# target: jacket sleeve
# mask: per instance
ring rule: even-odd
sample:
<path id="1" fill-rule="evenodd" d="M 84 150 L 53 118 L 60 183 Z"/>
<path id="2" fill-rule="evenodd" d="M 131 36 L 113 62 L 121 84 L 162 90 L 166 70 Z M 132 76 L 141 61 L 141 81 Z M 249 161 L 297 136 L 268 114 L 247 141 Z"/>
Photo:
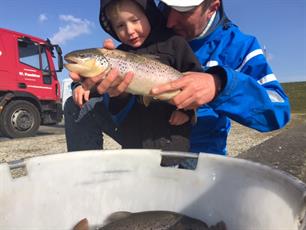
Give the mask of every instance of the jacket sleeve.
<path id="1" fill-rule="evenodd" d="M 200 63 L 193 52 L 189 45 L 184 38 L 183 38 L 179 36 L 173 36 L 171 39 L 171 43 L 172 47 L 171 51 L 173 52 L 172 56 L 174 57 L 173 62 L 175 63 L 171 63 L 172 68 L 173 67 L 181 72 L 193 71 L 198 72 L 203 72 L 203 69 Z"/>
<path id="2" fill-rule="evenodd" d="M 289 101 L 282 87 L 274 75 L 256 38 L 249 36 L 247 41 L 244 46 L 239 49 L 235 47 L 231 50 L 226 51 L 234 57 L 232 60 L 228 58 L 229 62 L 224 64 L 208 68 L 206 72 L 214 73 L 220 76 L 225 83 L 223 89 L 219 94 L 216 99 L 209 104 L 218 114 L 222 114 L 244 125 L 262 132 L 272 131 L 281 128 L 290 120 L 290 108 Z M 236 66 L 235 70 L 229 66 Z"/>
<path id="3" fill-rule="evenodd" d="M 71 89 L 72 91 L 76 88 L 81 85 L 81 82 L 72 81 L 71 84 Z"/>

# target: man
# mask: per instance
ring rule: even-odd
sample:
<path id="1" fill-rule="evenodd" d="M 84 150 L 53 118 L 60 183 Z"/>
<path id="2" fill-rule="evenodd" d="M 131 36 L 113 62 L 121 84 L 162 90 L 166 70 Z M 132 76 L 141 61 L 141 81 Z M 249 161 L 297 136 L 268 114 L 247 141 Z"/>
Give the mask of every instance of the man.
<path id="1" fill-rule="evenodd" d="M 161 0 L 162 9 L 167 15 L 167 26 L 187 39 L 190 45 L 204 69 L 206 73 L 193 73 L 180 80 L 152 89 L 153 94 L 158 94 L 170 90 L 182 89 L 182 92 L 173 99 L 173 103 L 179 108 L 198 108 L 198 124 L 192 129 L 191 144 L 191 151 L 226 154 L 226 140 L 230 127 L 230 118 L 244 125 L 262 132 L 271 131 L 282 127 L 290 120 L 290 109 L 288 99 L 268 64 L 262 51 L 255 37 L 243 34 L 225 15 L 221 0 Z M 216 81 L 211 80 L 214 75 Z"/>
<path id="2" fill-rule="evenodd" d="M 170 101 L 180 109 L 197 108 L 197 124 L 193 127 L 191 137 L 191 152 L 205 152 L 226 155 L 226 142 L 230 127 L 230 118 L 244 125 L 262 132 L 271 131 L 282 127 L 290 120 L 290 109 L 288 99 L 272 71 L 255 37 L 243 34 L 225 15 L 221 0 L 161 0 L 160 7 L 167 18 L 167 26 L 173 29 L 178 34 L 186 38 L 204 69 L 205 73 L 193 72 L 189 73 L 179 80 L 153 88 L 151 94 L 156 95 L 168 91 L 180 89 L 180 93 Z M 101 83 L 102 76 L 86 80 L 83 86 L 96 85 L 97 91 L 101 94 L 108 92 L 110 96 L 118 96 L 125 90 L 132 79 L 132 74 L 128 74 L 123 81 L 119 80 L 116 70 L 112 70 Z M 73 80 L 79 80 L 80 76 L 72 75 Z"/>

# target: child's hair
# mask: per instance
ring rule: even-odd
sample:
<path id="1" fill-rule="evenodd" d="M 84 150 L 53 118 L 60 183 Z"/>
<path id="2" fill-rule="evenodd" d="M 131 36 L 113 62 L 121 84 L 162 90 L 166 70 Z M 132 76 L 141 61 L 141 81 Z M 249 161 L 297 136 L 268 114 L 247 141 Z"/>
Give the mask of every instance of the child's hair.
<path id="1" fill-rule="evenodd" d="M 113 19 L 117 17 L 120 12 L 120 9 L 124 2 L 128 2 L 129 4 L 133 4 L 141 10 L 145 14 L 144 10 L 137 2 L 129 0 L 114 0 L 110 2 L 105 9 L 105 15 L 108 20 L 111 24 L 113 23 Z"/>

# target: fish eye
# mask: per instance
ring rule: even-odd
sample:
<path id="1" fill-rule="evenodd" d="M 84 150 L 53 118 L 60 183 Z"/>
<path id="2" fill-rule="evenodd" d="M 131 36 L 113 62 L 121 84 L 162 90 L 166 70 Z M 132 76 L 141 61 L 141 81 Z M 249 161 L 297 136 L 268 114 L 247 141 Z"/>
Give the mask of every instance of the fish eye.
<path id="1" fill-rule="evenodd" d="M 89 54 L 79 54 L 79 57 L 82 58 L 88 58 L 89 56 Z"/>
<path id="2" fill-rule="evenodd" d="M 79 57 L 81 58 L 85 58 L 85 55 L 84 54 L 80 54 Z"/>

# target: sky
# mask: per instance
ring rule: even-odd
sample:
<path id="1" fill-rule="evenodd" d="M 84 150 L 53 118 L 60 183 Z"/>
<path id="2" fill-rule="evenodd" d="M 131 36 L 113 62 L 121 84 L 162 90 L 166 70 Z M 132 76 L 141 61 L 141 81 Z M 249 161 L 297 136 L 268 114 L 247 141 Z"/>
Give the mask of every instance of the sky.
<path id="1" fill-rule="evenodd" d="M 244 33 L 251 34 L 257 37 L 261 45 L 266 49 L 268 59 L 276 76 L 280 82 L 287 82 L 306 81 L 306 0 L 224 0 L 225 11 L 228 16 Z M 1 0 L 0 13 L 0 28 L 4 28 L 36 36 L 44 39 L 49 38 L 52 42 L 60 45 L 64 54 L 73 50 L 86 48 L 101 47 L 104 39 L 109 37 L 101 28 L 98 20 L 99 8 L 99 0 L 28 0 Z M 65 69 L 63 72 L 58 74 L 60 80 L 68 77 L 68 73 Z"/>

